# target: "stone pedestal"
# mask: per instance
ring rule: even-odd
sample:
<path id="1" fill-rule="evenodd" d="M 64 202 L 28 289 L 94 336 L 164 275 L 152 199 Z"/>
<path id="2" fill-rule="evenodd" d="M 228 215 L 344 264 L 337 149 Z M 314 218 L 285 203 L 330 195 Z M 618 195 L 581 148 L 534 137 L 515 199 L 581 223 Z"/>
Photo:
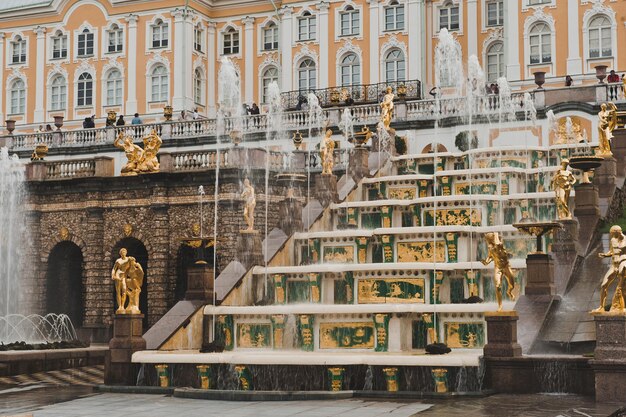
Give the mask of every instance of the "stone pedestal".
<path id="1" fill-rule="evenodd" d="M 201 300 L 206 302 L 212 304 L 213 300 L 213 290 L 214 268 L 207 264 L 195 264 L 187 267 L 187 290 L 185 294 L 185 300 Z"/>
<path id="2" fill-rule="evenodd" d="M 369 176 L 369 168 L 368 164 L 369 158 L 369 149 L 362 146 L 358 146 L 353 149 L 350 153 L 349 158 L 348 173 L 357 184 L 362 178 Z"/>
<path id="3" fill-rule="evenodd" d="M 614 137 L 613 137 L 611 145 L 613 153 L 617 163 L 616 166 L 616 175 L 619 177 L 626 175 L 626 129 L 615 129 L 613 132 Z"/>
<path id="4" fill-rule="evenodd" d="M 254 265 L 263 265 L 263 260 L 262 243 L 258 230 L 253 230 L 251 231 L 241 230 L 237 240 L 235 260 L 241 263 L 244 267 L 249 268 Z"/>
<path id="5" fill-rule="evenodd" d="M 43 161 L 30 161 L 26 166 L 26 179 L 29 181 L 43 181 L 46 179 L 47 173 L 46 163 Z"/>
<path id="6" fill-rule="evenodd" d="M 594 316 L 596 328 L 596 347 L 594 353 L 594 359 L 589 362 L 594 369 L 595 379 L 595 385 L 596 401 L 617 401 L 622 402 L 626 401 L 626 390 L 623 389 L 626 384 L 626 315 L 604 314 L 598 314 Z"/>
<path id="7" fill-rule="evenodd" d="M 600 217 L 599 198 L 598 188 L 589 182 L 588 184 L 579 184 L 575 189 L 575 208 L 573 213 L 579 222 L 579 236 L 580 242 L 587 242 L 591 233 L 595 228 Z"/>
<path id="8" fill-rule="evenodd" d="M 337 176 L 330 174 L 322 174 L 317 177 L 315 183 L 315 194 L 317 198 L 323 207 L 328 206 L 332 202 L 338 202 L 339 200 L 337 189 Z"/>
<path id="9" fill-rule="evenodd" d="M 526 257 L 527 271 L 527 280 L 525 290 L 525 295 L 554 295 L 556 292 L 554 281 L 554 268 L 553 261 L 550 255 L 543 253 L 531 253 Z"/>
<path id="10" fill-rule="evenodd" d="M 115 314 L 113 326 L 114 330 L 113 338 L 109 341 L 109 350 L 106 355 L 105 362 L 105 385 L 135 385 L 137 376 L 138 365 L 131 362 L 132 356 L 134 352 L 146 349 L 146 342 L 142 335 L 142 326 L 143 314 Z"/>
<path id="11" fill-rule="evenodd" d="M 301 201 L 295 198 L 287 198 L 278 203 L 279 213 L 279 228 L 288 236 L 295 232 L 299 232 L 303 230 L 302 213 L 303 206 Z"/>
<path id="12" fill-rule="evenodd" d="M 603 198 L 610 197 L 614 192 L 616 185 L 616 181 L 617 163 L 615 157 L 606 157 L 599 168 L 598 167 L 595 171 L 593 183 L 599 187 L 599 196 Z"/>
<path id="13" fill-rule="evenodd" d="M 574 219 L 567 220 L 558 220 L 563 226 L 563 228 L 554 230 L 554 240 L 552 244 L 552 250 L 558 263 L 561 264 L 570 265 L 577 254 L 579 246 L 578 241 L 579 234 L 578 229 L 579 227 L 578 220 Z"/>
<path id="14" fill-rule="evenodd" d="M 517 322 L 519 318 L 516 311 L 502 311 L 498 312 L 485 312 L 485 318 L 487 325 L 487 342 L 483 349 L 485 358 L 492 357 L 504 358 L 519 357 L 523 354 L 521 347 L 517 341 Z"/>
<path id="15" fill-rule="evenodd" d="M 256 148 L 246 148 L 238 146 L 235 146 L 228 151 L 228 162 L 229 166 L 255 168 L 265 168 L 266 164 L 265 157 L 266 159 L 266 154 L 265 150 Z"/>

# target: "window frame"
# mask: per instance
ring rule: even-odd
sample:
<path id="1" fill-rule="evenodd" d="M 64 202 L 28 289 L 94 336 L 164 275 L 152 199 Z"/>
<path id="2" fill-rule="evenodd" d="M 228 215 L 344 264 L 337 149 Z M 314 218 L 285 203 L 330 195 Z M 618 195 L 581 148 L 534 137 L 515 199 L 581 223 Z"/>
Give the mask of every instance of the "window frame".
<path id="1" fill-rule="evenodd" d="M 267 90 L 272 81 L 279 83 L 280 79 L 280 73 L 278 67 L 274 65 L 267 65 L 261 73 L 261 79 L 260 86 L 261 90 L 260 99 L 261 104 L 268 104 L 267 99 Z M 275 71 L 275 76 L 267 74 L 271 71 Z"/>
<path id="2" fill-rule="evenodd" d="M 9 90 L 9 103 L 10 115 L 25 115 L 26 109 L 26 82 L 21 78 L 17 78 L 12 81 L 11 82 Z M 19 82 L 21 84 L 21 88 L 17 89 L 16 87 Z M 17 107 L 14 105 L 17 101 Z"/>
<path id="3" fill-rule="evenodd" d="M 383 32 L 388 32 L 401 31 L 405 30 L 406 24 L 406 12 L 404 4 L 398 2 L 394 0 L 384 7 L 382 16 L 383 22 Z M 402 12 L 401 14 L 402 18 L 401 22 L 398 18 L 400 9 Z"/>
<path id="4" fill-rule="evenodd" d="M 528 35 L 529 55 L 529 65 L 544 65 L 553 63 L 552 44 L 552 30 L 548 24 L 544 21 L 540 21 L 535 23 L 530 27 Z M 538 59 L 533 63 L 533 48 L 538 48 Z M 533 30 L 540 26 L 544 26 L 548 30 L 533 33 Z M 544 49 L 546 46 L 550 55 L 548 60 L 544 60 Z M 533 46 L 533 38 L 537 38 L 538 42 Z M 544 40 L 548 40 L 547 44 Z"/>
<path id="5" fill-rule="evenodd" d="M 297 67 L 298 81 L 298 91 L 309 91 L 317 89 L 317 64 L 311 57 L 306 57 L 301 60 Z M 305 78 L 307 86 L 302 89 L 302 82 Z M 303 65 L 309 61 L 312 65 L 308 65 L 305 67 Z M 302 74 L 308 75 L 303 79 Z M 311 86 L 311 81 L 313 81 L 313 86 Z M 313 77 L 310 75 L 313 74 Z"/>
<path id="6" fill-rule="evenodd" d="M 106 96 L 106 106 L 122 106 L 124 99 L 124 80 L 122 74 L 120 70 L 115 67 L 108 72 L 104 81 L 104 89 Z M 118 74 L 118 78 L 112 78 L 112 75 L 116 73 Z M 111 91 L 113 91 L 114 95 L 111 95 Z M 110 88 L 112 84 L 113 88 Z"/>
<path id="7" fill-rule="evenodd" d="M 59 29 L 51 38 L 51 43 L 50 47 L 51 53 L 50 59 L 54 60 L 67 59 L 68 55 L 68 35 L 64 33 Z M 57 50 L 57 41 L 59 47 Z M 55 55 L 58 53 L 58 56 Z"/>
<path id="8" fill-rule="evenodd" d="M 111 54 L 122 53 L 124 50 L 124 28 L 119 25 L 114 23 L 110 27 L 106 32 L 106 48 L 107 54 Z M 114 43 L 112 45 L 111 40 L 113 39 Z M 113 50 L 111 49 L 113 45 Z"/>
<path id="9" fill-rule="evenodd" d="M 304 42 L 315 41 L 317 38 L 317 16 L 309 11 L 307 9 L 302 15 L 297 18 L 298 42 Z M 302 29 L 306 28 L 306 32 Z"/>
<path id="10" fill-rule="evenodd" d="M 361 23 L 360 10 L 349 5 L 339 12 L 339 31 L 338 36 L 341 37 L 356 36 L 360 35 L 360 25 Z M 343 24 L 347 24 L 347 30 L 343 30 L 346 28 Z M 348 18 L 344 21 L 345 16 Z"/>
<path id="11" fill-rule="evenodd" d="M 61 74 L 57 74 L 52 77 L 50 84 L 50 111 L 62 111 L 67 110 L 67 81 L 66 77 Z M 62 80 L 62 83 L 58 84 L 54 83 L 58 80 Z M 56 94 L 54 90 L 58 90 Z M 57 100 L 54 98 L 57 97 Z"/>
<path id="12" fill-rule="evenodd" d="M 273 20 L 268 23 L 262 28 L 261 45 L 261 51 L 273 51 L 278 50 L 279 46 L 279 30 L 278 26 Z M 272 41 L 268 42 L 268 35 L 271 31 L 271 40 Z M 267 46 L 270 45 L 270 47 Z"/>
<path id="13" fill-rule="evenodd" d="M 222 33 L 222 46 L 221 55 L 236 55 L 240 53 L 240 48 L 241 44 L 240 33 L 237 29 L 229 25 Z M 228 46 L 226 45 L 228 41 Z"/>
<path id="14" fill-rule="evenodd" d="M 157 18 L 149 27 L 149 35 L 148 39 L 149 49 L 155 50 L 156 49 L 165 49 L 169 48 L 170 44 L 169 27 L 170 27 L 169 22 L 161 18 Z M 155 34 L 159 35 L 158 36 L 158 40 L 155 41 Z"/>
<path id="15" fill-rule="evenodd" d="M 385 76 L 385 82 L 389 83 L 392 82 L 401 82 L 406 81 L 407 69 L 406 57 L 403 51 L 400 48 L 394 47 L 386 51 L 383 56 L 383 72 Z M 389 70 L 388 65 L 393 63 L 393 71 L 394 79 L 392 80 L 388 78 Z M 390 55 L 397 52 L 403 59 L 389 59 Z M 399 70 L 399 63 L 402 62 L 402 67 L 403 75 L 402 79 L 398 76 Z"/>
<path id="16" fill-rule="evenodd" d="M 611 19 L 603 13 L 598 13 L 591 18 L 587 29 L 588 35 L 588 59 L 602 59 L 611 58 L 614 56 L 613 43 L 613 29 Z M 593 50 L 591 45 L 592 39 L 592 33 L 598 32 L 597 42 L 598 46 L 597 50 L 598 54 L 597 56 L 592 55 Z M 608 31 L 608 45 L 609 55 L 603 53 L 605 49 L 605 42 L 602 35 Z M 605 20 L 608 23 L 605 25 L 593 26 L 594 22 L 601 19 Z"/>
<path id="17" fill-rule="evenodd" d="M 361 63 L 358 55 L 353 52 L 349 52 L 342 57 L 340 61 L 338 66 L 339 72 L 339 83 L 341 87 L 348 87 L 361 84 L 362 71 L 361 70 Z M 345 77 L 349 77 L 349 81 L 347 84 L 345 81 Z M 350 62 L 346 62 L 350 58 L 353 60 Z"/>
<path id="18" fill-rule="evenodd" d="M 485 3 L 485 27 L 496 27 L 503 26 L 504 22 L 504 0 L 487 0 Z M 496 13 L 495 24 L 492 20 L 490 22 L 489 9 L 491 5 L 496 5 Z"/>
<path id="19" fill-rule="evenodd" d="M 438 31 L 445 27 L 449 32 L 459 32 L 461 29 L 461 9 L 460 5 L 449 1 L 440 6 L 438 10 Z M 453 21 L 456 13 L 456 25 L 457 26 L 453 27 Z M 446 19 L 446 25 L 442 24 L 442 20 Z M 445 18 L 444 15 L 444 10 L 445 12 Z"/>
<path id="20" fill-rule="evenodd" d="M 151 69 L 149 73 L 150 85 L 150 103 L 156 103 L 167 102 L 169 97 L 170 85 L 169 72 L 167 67 L 163 64 L 157 64 Z M 157 76 L 159 81 L 158 86 L 158 97 L 155 97 L 155 79 Z M 156 74 L 157 70 L 161 69 L 163 67 L 163 73 Z M 165 90 L 163 81 L 165 78 Z"/>
<path id="21" fill-rule="evenodd" d="M 198 24 L 194 26 L 194 51 L 200 53 L 204 53 L 204 31 L 203 27 L 199 24 Z"/>
<path id="22" fill-rule="evenodd" d="M 504 41 L 498 40 L 493 42 L 488 45 L 485 51 L 485 72 L 487 83 L 496 82 L 498 78 L 499 78 L 505 75 L 504 48 Z M 490 66 L 495 64 L 496 68 L 496 73 L 495 78 L 490 78 Z M 490 57 L 496 57 L 496 63 L 491 65 L 490 61 Z M 500 46 L 500 51 L 493 51 L 494 48 Z"/>
<path id="23" fill-rule="evenodd" d="M 79 75 L 77 80 L 76 93 L 76 107 L 92 107 L 94 104 L 94 77 L 88 72 L 84 72 Z"/>
<path id="24" fill-rule="evenodd" d="M 77 36 L 77 41 L 76 58 L 87 58 L 95 56 L 96 47 L 95 40 L 95 35 L 94 31 L 88 28 L 84 28 L 80 30 Z M 83 43 L 82 48 L 82 55 L 81 52 L 81 42 Z M 91 51 L 89 51 L 90 45 L 91 43 Z"/>
<path id="25" fill-rule="evenodd" d="M 11 65 L 19 65 L 26 64 L 27 58 L 27 39 L 19 35 L 11 42 Z"/>
<path id="26" fill-rule="evenodd" d="M 205 95 L 204 93 L 205 85 L 205 81 L 204 73 L 201 68 L 196 68 L 194 71 L 193 83 L 194 93 L 194 103 L 199 105 L 204 106 L 204 99 Z"/>

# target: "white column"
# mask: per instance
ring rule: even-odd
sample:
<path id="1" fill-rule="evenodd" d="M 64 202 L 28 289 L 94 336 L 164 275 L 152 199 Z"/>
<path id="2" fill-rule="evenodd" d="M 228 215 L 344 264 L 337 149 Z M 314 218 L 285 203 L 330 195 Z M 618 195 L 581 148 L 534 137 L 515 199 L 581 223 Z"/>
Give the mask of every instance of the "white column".
<path id="1" fill-rule="evenodd" d="M 137 99 L 137 92 L 136 88 L 137 82 L 137 26 L 138 16 L 130 13 L 126 18 L 128 25 L 127 63 L 127 79 L 126 92 L 127 98 L 125 108 L 126 113 L 131 115 L 138 112 Z"/>
<path id="2" fill-rule="evenodd" d="M 192 51 L 193 27 L 189 11 L 182 9 L 175 9 L 172 13 L 174 20 L 174 36 L 175 40 L 174 49 L 174 67 L 170 78 L 174 79 L 174 93 L 172 105 L 176 111 L 185 110 L 190 110 L 194 107 L 193 94 L 193 78 L 191 73 L 192 61 Z"/>
<path id="3" fill-rule="evenodd" d="M 368 0 L 369 4 L 370 18 L 370 30 L 369 34 L 370 42 L 369 48 L 370 58 L 370 76 L 369 83 L 374 84 L 380 82 L 379 69 L 380 65 L 379 58 L 379 37 L 380 33 L 379 22 L 379 5 L 378 0 Z M 410 18 L 410 14 L 406 16 Z"/>
<path id="4" fill-rule="evenodd" d="M 319 26 L 317 31 L 319 38 L 319 83 L 318 88 L 325 88 L 329 87 L 329 32 L 330 32 L 328 15 L 329 3 L 325 1 L 320 1 L 316 6 L 319 11 L 318 18 L 318 22 Z M 339 84 L 338 79 L 336 84 Z"/>
<path id="5" fill-rule="evenodd" d="M 4 65 L 5 47 L 4 49 L 5 34 L 0 31 L 0 84 L 4 84 Z M 0 125 L 5 120 L 4 115 L 4 107 L 3 109 L 4 98 L 0 96 Z"/>
<path id="6" fill-rule="evenodd" d="M 520 13 L 519 0 L 506 0 L 504 3 L 504 14 L 505 18 L 504 25 L 504 50 L 506 65 L 506 76 L 509 81 L 519 80 L 526 77 L 521 75 L 521 69 L 520 62 L 523 62 L 524 57 L 519 55 L 519 41 L 520 37 L 518 20 Z"/>
<path id="7" fill-rule="evenodd" d="M 408 0 L 407 5 L 407 16 L 415 16 L 415 21 L 408 24 L 408 56 L 404 58 L 408 66 L 408 79 L 413 80 L 417 79 L 422 81 L 422 69 L 424 34 L 426 29 L 424 25 L 423 12 L 424 0 Z"/>
<path id="8" fill-rule="evenodd" d="M 45 119 L 44 98 L 45 94 L 44 71 L 45 58 L 46 54 L 45 49 L 45 35 L 46 29 L 41 26 L 37 26 L 34 30 L 36 37 L 36 81 L 34 86 L 30 86 L 35 88 L 37 92 L 35 96 L 34 123 L 42 123 Z"/>
<path id="9" fill-rule="evenodd" d="M 254 43 L 254 18 L 249 16 L 248 16 L 241 20 L 245 28 L 245 37 L 244 42 L 245 52 L 244 63 L 245 61 L 244 88 L 244 102 L 249 105 L 252 105 L 254 92 L 254 75 L 256 72 L 254 69 L 254 52 L 255 48 Z"/>
<path id="10" fill-rule="evenodd" d="M 568 26 L 568 47 L 567 70 L 567 74 L 580 74 L 583 72 L 582 61 L 580 54 L 579 13 L 579 6 L 580 2 L 577 0 L 568 0 L 568 18 L 567 22 Z"/>
<path id="11" fill-rule="evenodd" d="M 282 18 L 280 24 L 280 40 L 281 62 L 281 76 L 282 80 L 281 87 L 283 91 L 289 91 L 293 90 L 293 65 L 292 61 L 293 33 L 293 7 L 284 6 L 280 11 Z"/>
<path id="12" fill-rule="evenodd" d="M 479 22 L 477 14 L 477 0 L 467 0 L 467 26 L 466 24 L 468 47 L 468 53 L 467 57 L 474 55 L 478 56 L 478 44 L 477 40 L 478 22 Z"/>
<path id="13" fill-rule="evenodd" d="M 216 113 L 216 84 L 217 80 L 215 71 L 217 63 L 216 58 L 216 22 L 208 22 L 208 28 L 207 57 L 208 61 L 207 82 L 207 102 L 208 106 L 207 113 L 207 117 L 215 117 Z"/>

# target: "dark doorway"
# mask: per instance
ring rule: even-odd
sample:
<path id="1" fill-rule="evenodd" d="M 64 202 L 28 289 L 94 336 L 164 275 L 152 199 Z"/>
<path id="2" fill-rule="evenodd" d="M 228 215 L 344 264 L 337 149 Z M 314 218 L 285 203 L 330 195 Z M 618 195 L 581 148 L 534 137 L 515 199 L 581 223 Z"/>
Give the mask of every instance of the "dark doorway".
<path id="1" fill-rule="evenodd" d="M 83 257 L 81 249 L 74 243 L 69 241 L 65 241 L 57 244 L 50 253 L 48 259 L 48 267 L 46 281 L 46 313 L 67 314 L 75 327 L 81 327 L 83 323 L 84 302 L 83 277 Z"/>
<path id="2" fill-rule="evenodd" d="M 188 277 L 187 272 L 189 267 L 195 264 L 199 259 L 210 265 L 214 265 L 214 247 L 208 247 L 201 251 L 198 250 L 198 248 L 192 247 L 186 244 L 181 244 L 178 251 L 177 262 L 177 274 L 174 294 L 175 296 L 174 303 L 184 299 L 188 288 Z M 219 271 L 217 271 L 215 276 L 219 275 Z"/>
<path id="3" fill-rule="evenodd" d="M 148 264 L 148 253 L 144 244 L 139 240 L 133 237 L 129 237 L 121 240 L 116 244 L 112 251 L 111 268 L 112 269 L 115 262 L 119 257 L 119 252 L 121 248 L 126 248 L 129 256 L 135 258 L 137 262 L 141 265 L 144 271 L 144 279 L 141 291 L 139 305 L 141 312 L 144 316 L 143 321 L 143 329 L 144 333 L 149 328 L 148 323 L 149 310 L 148 305 L 148 284 L 147 284 L 149 275 Z M 115 298 L 115 289 L 113 284 L 111 283 L 112 292 L 114 303 L 114 309 L 117 309 Z"/>

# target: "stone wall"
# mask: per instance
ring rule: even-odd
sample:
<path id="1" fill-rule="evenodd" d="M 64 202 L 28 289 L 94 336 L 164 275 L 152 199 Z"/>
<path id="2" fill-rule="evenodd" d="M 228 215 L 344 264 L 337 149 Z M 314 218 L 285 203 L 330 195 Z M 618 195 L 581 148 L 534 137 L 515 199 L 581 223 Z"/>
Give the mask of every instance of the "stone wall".
<path id="1" fill-rule="evenodd" d="M 50 252 L 61 241 L 71 241 L 79 247 L 83 256 L 82 280 L 85 309 L 83 319 L 85 328 L 106 330 L 111 325 L 111 315 L 114 309 L 113 288 L 110 275 L 120 240 L 133 237 L 142 243 L 148 254 L 147 284 L 148 288 L 148 322 L 151 326 L 174 304 L 177 276 L 177 257 L 184 238 L 192 237 L 192 225 L 200 222 L 198 187 L 202 184 L 205 191 L 202 220 L 204 235 L 213 236 L 215 203 L 215 171 L 188 174 L 163 173 L 129 177 L 88 178 L 56 181 L 29 181 L 28 227 L 31 232 L 24 249 L 28 263 L 24 287 L 25 310 L 45 314 L 46 302 L 46 278 Z M 217 270 L 221 270 L 233 259 L 239 229 L 244 229 L 243 204 L 240 196 L 243 178 L 239 169 L 221 169 L 218 192 L 217 253 Z M 247 172 L 256 191 L 255 227 L 264 235 L 266 212 L 265 171 Z M 270 192 L 267 217 L 269 231 L 278 224 L 278 203 L 286 194 L 286 190 L 273 180 L 275 173 L 269 173 Z"/>

